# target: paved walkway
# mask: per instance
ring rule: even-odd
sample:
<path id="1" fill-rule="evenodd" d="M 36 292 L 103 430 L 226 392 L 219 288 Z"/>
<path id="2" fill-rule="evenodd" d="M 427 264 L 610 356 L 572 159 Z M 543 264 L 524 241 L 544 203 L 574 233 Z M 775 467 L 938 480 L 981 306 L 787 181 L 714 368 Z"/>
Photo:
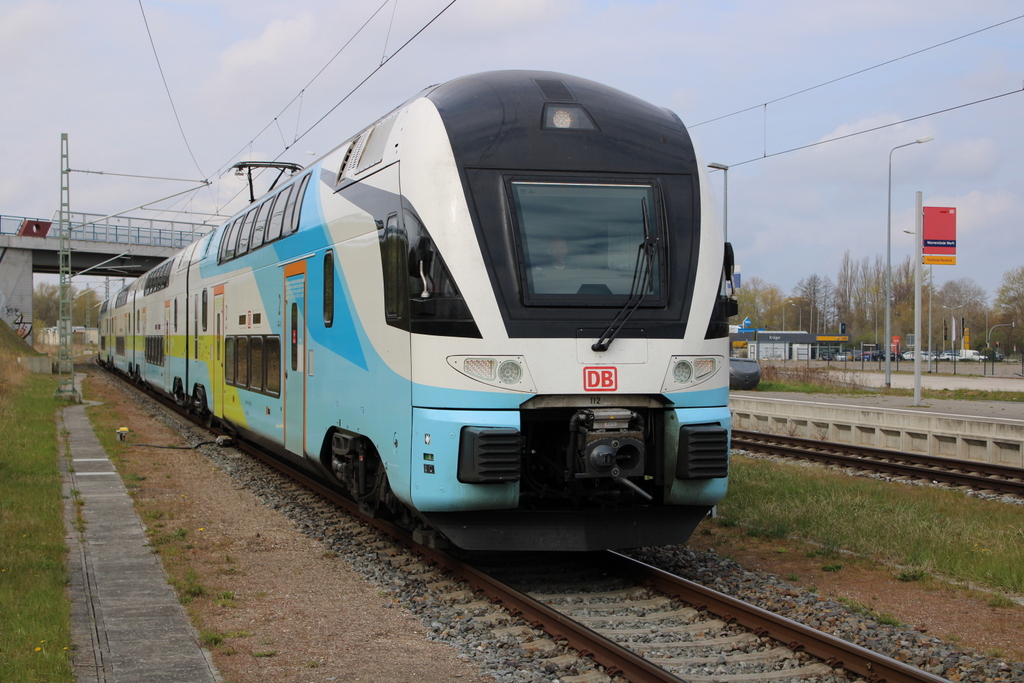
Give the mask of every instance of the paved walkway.
<path id="1" fill-rule="evenodd" d="M 78 683 L 213 683 L 221 681 L 206 650 L 202 649 L 172 587 L 168 583 L 157 556 L 150 551 L 143 526 L 134 511 L 132 501 L 89 423 L 83 404 L 64 408 L 58 412 L 58 428 L 65 431 L 71 458 L 71 469 L 64 458 L 59 458 L 63 470 L 72 611 L 73 668 Z M 85 526 L 81 535 L 75 528 L 75 500 L 81 500 Z"/>

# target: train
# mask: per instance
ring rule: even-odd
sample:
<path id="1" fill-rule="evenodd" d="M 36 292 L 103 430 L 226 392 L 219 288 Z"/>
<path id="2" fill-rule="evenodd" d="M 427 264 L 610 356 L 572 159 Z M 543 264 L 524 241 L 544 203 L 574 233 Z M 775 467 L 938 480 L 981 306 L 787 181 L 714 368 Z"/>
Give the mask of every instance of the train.
<path id="1" fill-rule="evenodd" d="M 216 424 L 341 489 L 369 514 L 396 519 L 426 542 L 472 550 L 581 551 L 684 543 L 727 491 L 730 442 L 728 320 L 735 312 L 732 251 L 717 223 L 708 178 L 685 126 L 673 112 L 591 80 L 545 71 L 497 71 L 465 76 L 421 91 L 102 303 L 100 363 L 167 396 L 209 424 Z"/>

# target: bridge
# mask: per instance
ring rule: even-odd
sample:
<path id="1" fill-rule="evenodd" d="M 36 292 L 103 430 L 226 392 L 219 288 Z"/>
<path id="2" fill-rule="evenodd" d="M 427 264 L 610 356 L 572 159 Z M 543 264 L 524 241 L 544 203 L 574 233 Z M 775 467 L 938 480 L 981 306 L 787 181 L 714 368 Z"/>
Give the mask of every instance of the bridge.
<path id="1" fill-rule="evenodd" d="M 72 213 L 70 219 L 71 270 L 74 275 L 88 270 L 89 275 L 136 278 L 195 240 L 210 232 L 214 225 L 123 216 L 110 217 L 96 214 Z M 32 297 L 34 273 L 59 273 L 60 242 L 58 220 L 0 215 L 0 319 L 9 324 L 28 342 L 32 343 Z"/>

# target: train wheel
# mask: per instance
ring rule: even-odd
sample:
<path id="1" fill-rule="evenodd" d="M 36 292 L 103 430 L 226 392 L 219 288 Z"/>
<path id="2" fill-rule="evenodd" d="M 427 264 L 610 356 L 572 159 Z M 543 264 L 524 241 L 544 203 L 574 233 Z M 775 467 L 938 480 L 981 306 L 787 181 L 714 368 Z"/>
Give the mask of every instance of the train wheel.
<path id="1" fill-rule="evenodd" d="M 213 427 L 215 418 L 211 410 L 209 409 L 206 397 L 205 387 L 201 385 L 196 385 L 193 392 L 192 403 L 192 410 L 201 420 L 206 427 Z"/>

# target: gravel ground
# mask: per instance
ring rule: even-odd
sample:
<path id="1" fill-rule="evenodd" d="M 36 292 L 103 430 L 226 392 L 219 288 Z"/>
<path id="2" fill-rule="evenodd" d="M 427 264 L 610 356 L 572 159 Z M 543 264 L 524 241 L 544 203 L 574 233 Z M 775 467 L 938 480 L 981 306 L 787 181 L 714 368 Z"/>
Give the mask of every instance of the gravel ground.
<path id="1" fill-rule="evenodd" d="M 406 559 L 404 551 L 359 524 L 348 522 L 345 517 L 313 495 L 299 493 L 271 469 L 232 450 L 205 446 L 196 449 L 209 459 L 211 466 L 229 476 L 233 488 L 250 492 L 269 508 L 289 518 L 294 527 L 326 549 L 379 590 L 381 610 L 406 609 L 421 621 L 428 639 L 449 644 L 456 649 L 456 657 L 499 683 L 571 681 L 592 668 L 588 661 L 565 668 L 554 665 L 547 657 L 567 654 L 563 648 L 543 656 L 530 651 L 529 640 L 542 637 L 537 633 L 518 637 L 512 633 L 496 634 L 487 617 L 495 608 L 471 608 L 443 599 L 443 594 L 458 588 L 427 588 L 439 579 L 417 561 Z M 631 555 L 661 568 L 921 668 L 954 681 L 1024 681 L 1024 665 L 964 652 L 944 641 L 909 628 L 892 627 L 846 609 L 841 603 L 792 586 L 769 573 L 750 571 L 714 553 L 680 546 L 637 550 Z M 132 391 L 133 400 L 190 444 L 208 440 L 206 435 L 159 410 L 153 401 Z M 316 642 L 318 625 L 311 619 L 308 625 L 310 642 Z M 313 672 L 297 672 L 293 680 L 314 680 Z M 317 670 L 315 680 L 340 680 Z M 505 623 L 498 615 L 499 626 L 514 625 Z"/>

